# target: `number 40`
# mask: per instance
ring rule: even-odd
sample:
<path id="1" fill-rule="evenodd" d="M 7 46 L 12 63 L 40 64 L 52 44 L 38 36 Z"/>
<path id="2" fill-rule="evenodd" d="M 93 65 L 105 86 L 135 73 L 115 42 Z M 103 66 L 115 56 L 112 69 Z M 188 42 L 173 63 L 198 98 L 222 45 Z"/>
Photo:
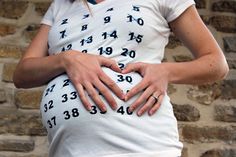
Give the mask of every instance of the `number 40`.
<path id="1" fill-rule="evenodd" d="M 126 107 L 126 110 L 124 106 L 120 106 L 117 111 L 117 113 L 121 113 L 123 116 L 126 112 L 128 115 L 132 115 L 133 113 L 134 112 L 129 112 L 129 107 Z"/>

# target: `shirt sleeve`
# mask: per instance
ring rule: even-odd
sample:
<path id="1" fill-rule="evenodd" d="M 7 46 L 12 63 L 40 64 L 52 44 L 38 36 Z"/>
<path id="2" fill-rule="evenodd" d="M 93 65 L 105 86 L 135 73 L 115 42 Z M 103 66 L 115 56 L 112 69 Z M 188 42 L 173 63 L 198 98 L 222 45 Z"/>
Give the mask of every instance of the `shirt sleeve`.
<path id="1" fill-rule="evenodd" d="M 54 22 L 54 13 L 55 5 L 55 1 L 53 1 L 45 14 L 42 20 L 41 19 L 41 24 L 45 24 L 51 26 L 52 26 L 52 25 Z"/>
<path id="2" fill-rule="evenodd" d="M 165 20 L 166 18 L 167 22 L 170 22 L 174 20 L 180 16 L 186 9 L 195 4 L 194 0 L 164 0 L 163 2 L 164 12 Z"/>

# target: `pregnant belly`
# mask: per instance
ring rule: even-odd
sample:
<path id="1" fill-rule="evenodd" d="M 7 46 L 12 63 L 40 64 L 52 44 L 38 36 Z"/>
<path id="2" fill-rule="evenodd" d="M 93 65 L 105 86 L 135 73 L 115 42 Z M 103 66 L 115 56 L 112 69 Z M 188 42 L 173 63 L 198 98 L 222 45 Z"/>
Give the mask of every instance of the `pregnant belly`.
<path id="1" fill-rule="evenodd" d="M 111 92 L 117 103 L 118 107 L 116 111 L 113 111 L 107 103 L 103 96 L 101 94 L 100 96 L 102 100 L 105 104 L 107 108 L 107 113 L 101 112 L 87 94 L 87 97 L 92 106 L 92 111 L 88 112 L 84 107 L 80 99 L 76 90 L 66 74 L 64 74 L 59 76 L 51 81 L 49 83 L 43 94 L 40 110 L 41 110 L 42 118 L 44 126 L 49 130 L 55 128 L 64 123 L 74 120 L 81 123 L 91 121 L 97 121 L 98 117 L 109 116 L 131 116 L 136 115 L 128 111 L 129 105 L 137 98 L 139 94 L 135 96 L 127 102 L 124 102 L 117 97 Z M 124 93 L 126 93 L 133 87 L 141 81 L 142 77 L 137 73 L 121 74 L 114 71 L 108 68 L 102 67 L 103 71 L 117 84 Z"/>
<path id="2" fill-rule="evenodd" d="M 50 81 L 44 92 L 40 108 L 43 124 L 47 129 L 50 146 L 50 153 L 54 152 L 55 156 L 62 156 L 64 157 L 63 152 L 67 152 L 71 149 L 78 156 L 88 152 L 96 154 L 107 152 L 121 152 L 125 153 L 130 152 L 144 152 L 152 150 L 156 151 L 157 148 L 172 147 L 177 147 L 174 145 L 170 147 L 170 143 L 177 142 L 178 140 L 177 124 L 173 112 L 168 96 L 164 97 L 163 103 L 158 111 L 159 112 L 150 118 L 146 112 L 142 117 L 138 117 L 135 113 L 128 112 L 129 105 L 140 96 L 140 93 L 135 96 L 127 102 L 121 100 L 113 94 L 118 106 L 117 110 L 113 111 L 102 96 L 101 97 L 107 107 L 107 114 L 100 111 L 89 97 L 88 98 L 92 106 L 92 111 L 88 112 L 84 107 L 79 98 L 76 90 L 69 80 L 66 74 L 64 74 Z M 122 75 L 107 68 L 103 68 L 104 71 L 125 93 L 141 81 L 142 77 L 137 73 L 131 73 Z"/>

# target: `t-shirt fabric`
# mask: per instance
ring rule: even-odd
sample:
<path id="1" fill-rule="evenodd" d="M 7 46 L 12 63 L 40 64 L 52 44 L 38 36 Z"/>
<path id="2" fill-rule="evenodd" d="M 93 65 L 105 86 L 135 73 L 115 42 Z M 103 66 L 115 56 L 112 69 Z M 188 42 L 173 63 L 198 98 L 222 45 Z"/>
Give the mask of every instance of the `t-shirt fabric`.
<path id="1" fill-rule="evenodd" d="M 101 94 L 101 98 L 107 107 L 107 113 L 102 113 L 93 102 L 87 94 L 88 98 L 92 105 L 92 111 L 88 112 L 84 107 L 79 98 L 76 90 L 66 74 L 62 74 L 49 82 L 43 94 L 40 109 L 42 117 L 42 123 L 47 129 L 49 144 L 49 157 L 135 157 L 176 157 L 181 155 L 181 151 L 183 146 L 179 139 L 177 123 L 170 100 L 167 94 L 164 97 L 163 101 L 159 110 L 151 117 L 146 113 L 140 117 L 128 111 L 129 106 L 141 95 L 139 93 L 127 102 L 122 101 L 112 93 L 118 105 L 117 111 L 113 111 Z M 79 53 L 86 53 L 105 56 L 116 61 L 120 68 L 124 68 L 129 63 L 140 62 L 160 64 L 164 55 L 164 49 L 168 41 L 170 30 L 168 23 L 174 20 L 178 17 L 189 7 L 194 4 L 194 0 L 106 0 L 95 5 L 89 4 L 91 13 L 81 1 L 76 1 L 72 3 L 68 0 L 54 0 L 45 15 L 41 23 L 51 26 L 48 38 L 48 51 L 49 55 L 54 55 L 69 50 L 75 50 Z M 127 74 L 122 74 L 115 72 L 108 68 L 102 67 L 105 73 L 126 93 L 133 87 L 140 82 L 142 78 L 138 73 L 134 72 Z"/>

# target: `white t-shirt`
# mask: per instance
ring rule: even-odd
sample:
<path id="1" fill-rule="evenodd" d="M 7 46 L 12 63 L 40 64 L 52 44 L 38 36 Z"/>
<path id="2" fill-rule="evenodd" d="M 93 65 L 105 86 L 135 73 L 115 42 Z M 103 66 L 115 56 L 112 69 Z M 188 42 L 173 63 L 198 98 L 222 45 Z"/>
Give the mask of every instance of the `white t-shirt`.
<path id="1" fill-rule="evenodd" d="M 104 114 L 99 111 L 90 98 L 90 102 L 94 105 L 91 113 L 87 111 L 83 106 L 74 87 L 69 80 L 66 73 L 50 81 L 44 92 L 41 105 L 42 122 L 47 129 L 50 146 L 49 151 L 49 157 L 155 157 L 176 157 L 181 155 L 182 144 L 179 140 L 176 118 L 174 116 L 173 109 L 168 96 L 166 94 L 159 111 L 150 118 L 146 112 L 142 117 L 138 117 L 135 113 L 129 113 L 128 108 L 132 102 L 138 98 L 139 94 L 135 96 L 127 102 L 123 102 L 113 94 L 113 95 L 119 106 L 117 111 L 112 111 L 102 96 L 101 97 L 107 105 L 108 112 Z M 194 4 L 194 0 L 107 0 L 95 5 L 89 3 L 92 13 L 79 0 L 72 3 L 68 0 L 54 0 L 43 19 L 41 24 L 46 24 L 51 26 L 48 39 L 49 55 L 54 55 L 71 49 L 86 53 L 101 55 L 114 59 L 122 69 L 127 63 L 138 62 L 154 63 L 159 64 L 163 58 L 164 54 L 164 49 L 168 41 L 170 30 L 168 23 L 178 17 L 189 7 Z M 115 72 L 107 68 L 103 68 L 106 74 L 114 80 L 117 84 L 125 93 L 139 82 L 142 78 L 139 74 L 134 72 L 123 75 Z"/>

